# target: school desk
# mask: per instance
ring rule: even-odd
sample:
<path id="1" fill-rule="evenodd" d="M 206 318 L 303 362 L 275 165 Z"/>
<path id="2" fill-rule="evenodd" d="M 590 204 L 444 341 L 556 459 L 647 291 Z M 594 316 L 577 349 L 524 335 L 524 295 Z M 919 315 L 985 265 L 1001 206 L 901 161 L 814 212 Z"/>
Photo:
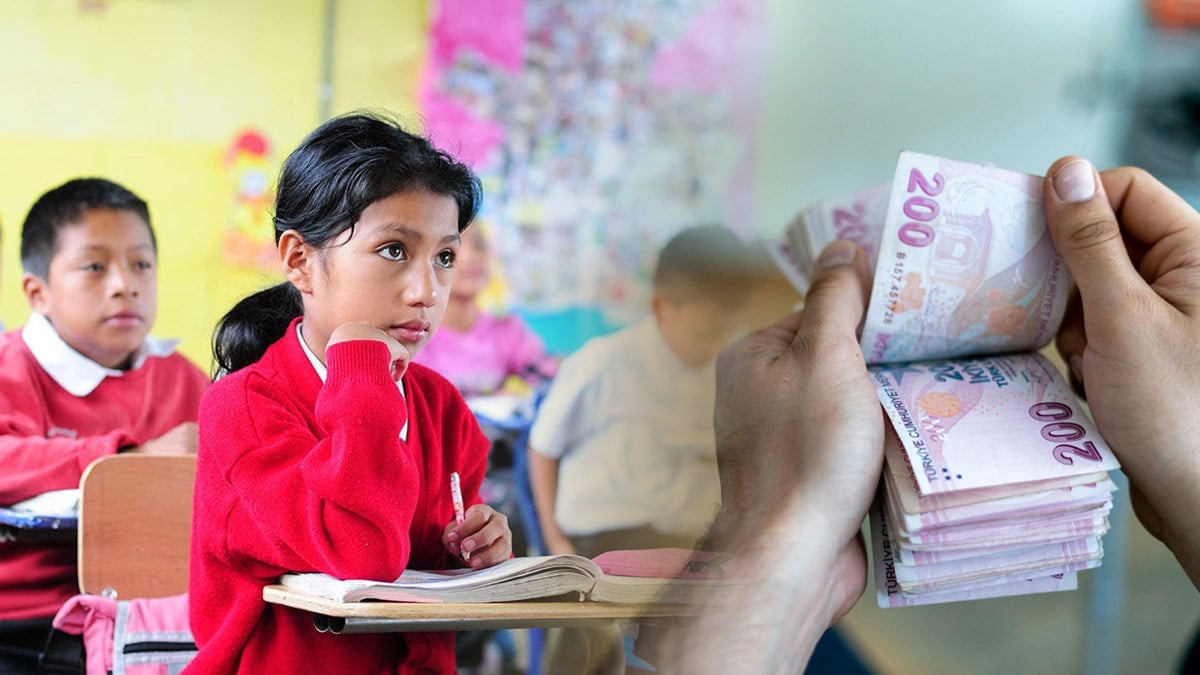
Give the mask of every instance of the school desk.
<path id="1" fill-rule="evenodd" d="M 48 515 L 0 507 L 0 543 L 7 541 L 56 541 L 69 542 L 77 537 L 78 516 Z"/>

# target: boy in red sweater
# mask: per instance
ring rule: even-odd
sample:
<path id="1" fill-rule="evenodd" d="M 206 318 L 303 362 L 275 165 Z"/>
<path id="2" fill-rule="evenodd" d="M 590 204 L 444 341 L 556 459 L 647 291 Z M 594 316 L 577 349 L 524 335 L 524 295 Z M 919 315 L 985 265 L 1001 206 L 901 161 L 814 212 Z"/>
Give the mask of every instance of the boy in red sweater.
<path id="1" fill-rule="evenodd" d="M 328 635 L 315 632 L 309 614 L 262 601 L 262 588 L 287 572 L 325 572 L 341 578 L 396 579 L 405 568 L 435 569 L 461 565 L 464 551 L 473 569 L 493 565 L 511 556 L 511 535 L 505 517 L 480 501 L 477 494 L 486 466 L 488 442 L 458 391 L 447 380 L 410 360 L 438 327 L 445 309 L 461 232 L 473 220 L 480 199 L 479 182 L 467 167 L 386 119 L 359 114 L 332 119 L 314 131 L 285 161 L 278 184 L 274 222 L 281 266 L 287 281 L 244 299 L 220 321 L 213 347 L 223 373 L 202 401 L 191 554 L 190 623 L 200 651 L 186 671 L 206 674 L 455 672 L 453 636 L 449 633 Z M 459 472 L 468 509 L 464 523 L 456 524 L 450 488 L 450 473 Z"/>
<path id="2" fill-rule="evenodd" d="M 50 490 L 78 487 L 83 470 L 95 459 L 122 451 L 167 454 L 194 453 L 197 441 L 196 418 L 200 397 L 210 383 L 206 375 L 174 350 L 175 343 L 147 337 L 156 315 L 156 243 L 146 203 L 126 188 L 101 178 L 74 179 L 44 194 L 31 208 L 23 226 L 21 243 L 22 287 L 33 312 L 24 328 L 0 335 L 0 504 L 11 504 Z M 78 591 L 75 542 L 53 543 L 19 540 L 0 544 L 0 672 L 34 672 L 54 615 L 65 600 Z"/>

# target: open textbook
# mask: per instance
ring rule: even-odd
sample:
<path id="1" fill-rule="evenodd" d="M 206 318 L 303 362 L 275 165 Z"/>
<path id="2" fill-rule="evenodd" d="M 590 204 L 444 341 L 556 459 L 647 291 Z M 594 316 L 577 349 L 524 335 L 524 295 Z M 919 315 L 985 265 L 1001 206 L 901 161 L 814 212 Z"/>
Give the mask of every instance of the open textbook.
<path id="1" fill-rule="evenodd" d="M 870 513 L 878 605 L 893 607 L 1073 589 L 1077 571 L 1100 565 L 1114 486 L 1105 473 L 1120 466 L 1056 367 L 1036 351 L 1049 343 L 1061 324 L 1072 283 L 1044 224 L 1041 177 L 911 152 L 902 152 L 892 182 L 827 200 L 804 210 L 774 245 L 774 257 L 802 292 L 813 276 L 816 255 L 833 239 L 851 239 L 863 247 L 876 271 L 859 342 L 889 424 L 879 498 Z"/>
<path id="2" fill-rule="evenodd" d="M 638 551 L 614 551 L 601 554 L 593 559 L 569 554 L 512 558 L 490 567 L 480 569 L 405 570 L 396 581 L 343 580 L 321 573 L 285 574 L 279 580 L 283 586 L 340 602 L 381 601 L 425 603 L 479 603 L 542 600 L 590 601 L 629 604 L 691 602 L 695 591 L 732 583 L 721 574 L 726 554 L 669 548 Z"/>

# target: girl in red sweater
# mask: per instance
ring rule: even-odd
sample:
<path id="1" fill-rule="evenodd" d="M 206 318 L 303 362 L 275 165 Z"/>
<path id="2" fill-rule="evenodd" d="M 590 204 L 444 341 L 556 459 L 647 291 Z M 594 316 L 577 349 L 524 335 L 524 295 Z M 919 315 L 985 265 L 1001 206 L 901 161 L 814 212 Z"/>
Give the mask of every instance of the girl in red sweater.
<path id="1" fill-rule="evenodd" d="M 447 302 L 460 235 L 476 214 L 481 195 L 479 182 L 467 167 L 383 117 L 356 114 L 333 119 L 312 132 L 285 161 L 278 185 L 274 222 L 280 262 L 287 281 L 242 300 L 219 322 L 213 349 L 223 375 L 202 400 L 191 558 L 190 621 L 200 650 L 189 673 L 454 673 L 452 633 L 336 635 L 315 632 L 310 615 L 262 601 L 262 588 L 286 572 L 325 572 L 341 578 L 396 579 L 405 568 L 434 569 L 460 565 L 465 551 L 473 568 L 493 565 L 511 556 L 511 536 L 505 517 L 479 501 L 477 491 L 485 471 L 488 443 L 459 393 L 447 380 L 410 360 L 439 326 Z M 448 480 L 457 471 L 469 506 L 464 523 L 456 525 Z"/>

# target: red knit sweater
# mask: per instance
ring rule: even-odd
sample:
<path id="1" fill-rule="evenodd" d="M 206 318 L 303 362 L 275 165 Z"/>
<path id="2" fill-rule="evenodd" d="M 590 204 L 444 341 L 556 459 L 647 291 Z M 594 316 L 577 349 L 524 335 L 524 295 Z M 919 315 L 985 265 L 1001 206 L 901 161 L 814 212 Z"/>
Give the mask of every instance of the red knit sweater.
<path id="1" fill-rule="evenodd" d="M 202 401 L 190 573 L 190 623 L 200 650 L 187 673 L 453 673 L 455 664 L 452 633 L 330 635 L 316 632 L 309 613 L 264 603 L 261 589 L 286 572 L 322 571 L 343 578 L 396 579 L 406 567 L 436 569 L 454 565 L 441 542 L 442 529 L 455 517 L 449 487 L 450 472 L 461 472 L 464 496 L 474 504 L 484 474 L 489 444 L 458 391 L 439 374 L 411 364 L 404 378 L 406 396 L 402 397 L 389 373 L 389 351 L 377 341 L 344 341 L 327 350 L 327 380 L 323 385 L 303 351 L 293 324 L 257 363 L 218 380 Z M 398 436 L 407 417 L 407 443 Z"/>
<path id="2" fill-rule="evenodd" d="M 119 447 L 139 444 L 156 438 L 183 422 L 195 421 L 201 396 L 210 383 L 206 375 L 180 354 L 147 358 L 141 366 L 116 377 L 107 377 L 90 393 L 80 398 L 64 390 L 38 363 L 16 330 L 0 336 L 0 504 L 10 504 L 50 490 L 78 487 L 84 469 L 95 459 L 116 453 Z M 75 543 L 0 542 L 0 621 L 54 616 L 65 600 L 78 592 Z"/>

